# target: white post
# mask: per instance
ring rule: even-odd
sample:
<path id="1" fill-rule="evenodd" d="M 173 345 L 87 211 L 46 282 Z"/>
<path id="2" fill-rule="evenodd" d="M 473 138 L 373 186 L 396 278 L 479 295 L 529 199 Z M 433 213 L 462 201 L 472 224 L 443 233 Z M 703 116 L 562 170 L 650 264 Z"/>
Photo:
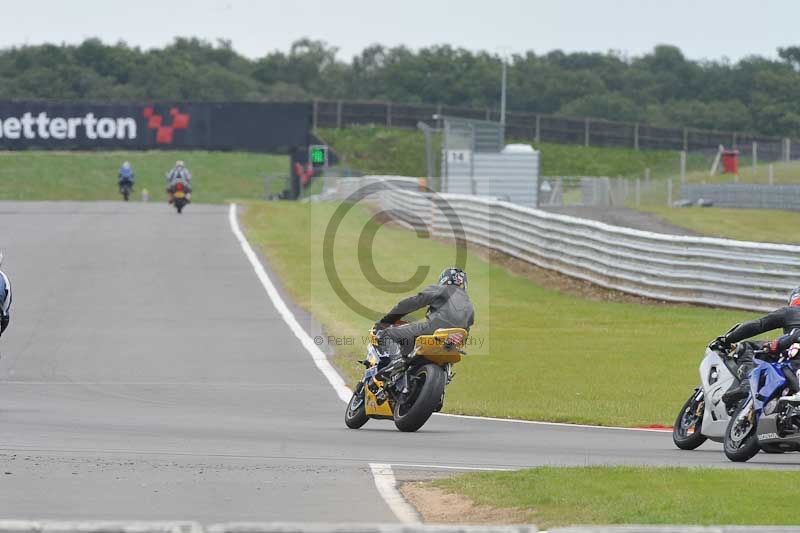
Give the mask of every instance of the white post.
<path id="1" fill-rule="evenodd" d="M 757 142 L 754 141 L 752 144 L 752 171 L 754 176 L 756 175 L 757 171 Z"/>
<path id="2" fill-rule="evenodd" d="M 673 191 L 673 184 L 672 179 L 669 179 L 667 183 L 667 203 L 668 207 L 672 207 L 673 203 L 672 201 Z"/>
<path id="3" fill-rule="evenodd" d="M 506 94 L 507 72 L 507 68 L 505 56 L 503 56 L 502 61 L 502 69 L 501 92 L 501 110 L 500 123 L 505 125 L 506 119 Z"/>
<path id="4" fill-rule="evenodd" d="M 768 169 L 768 177 L 769 185 L 773 185 L 774 183 L 774 168 L 773 164 L 769 164 Z"/>
<path id="5" fill-rule="evenodd" d="M 684 150 L 680 152 L 680 179 L 681 183 L 685 183 L 686 166 L 687 156 L 687 152 Z"/>

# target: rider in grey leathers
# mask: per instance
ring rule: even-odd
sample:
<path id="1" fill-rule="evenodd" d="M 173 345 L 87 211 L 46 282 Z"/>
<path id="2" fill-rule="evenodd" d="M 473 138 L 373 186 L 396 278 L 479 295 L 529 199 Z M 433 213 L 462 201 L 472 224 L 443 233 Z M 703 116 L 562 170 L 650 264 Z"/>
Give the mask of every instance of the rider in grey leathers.
<path id="1" fill-rule="evenodd" d="M 412 351 L 415 339 L 419 336 L 430 334 L 441 328 L 462 328 L 469 331 L 474 322 L 474 307 L 467 293 L 467 277 L 464 271 L 455 267 L 445 269 L 441 274 L 438 284 L 428 286 L 417 294 L 401 301 L 379 321 L 375 325 L 382 354 L 393 358 L 402 355 L 407 355 Z M 394 327 L 389 327 L 406 315 L 428 306 L 425 319 Z"/>

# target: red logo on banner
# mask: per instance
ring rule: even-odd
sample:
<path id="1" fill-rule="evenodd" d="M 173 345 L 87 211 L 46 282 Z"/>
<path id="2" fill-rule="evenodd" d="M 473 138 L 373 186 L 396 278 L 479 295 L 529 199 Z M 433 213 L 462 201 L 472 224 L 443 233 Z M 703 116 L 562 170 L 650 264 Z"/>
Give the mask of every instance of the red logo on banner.
<path id="1" fill-rule="evenodd" d="M 174 130 L 183 129 L 188 128 L 190 117 L 189 113 L 181 113 L 177 107 L 171 108 L 169 112 L 172 118 L 172 125 L 164 125 L 162 115 L 156 114 L 153 107 L 146 107 L 143 112 L 144 117 L 148 119 L 148 128 L 157 130 L 156 135 L 156 142 L 159 144 L 172 144 Z"/>

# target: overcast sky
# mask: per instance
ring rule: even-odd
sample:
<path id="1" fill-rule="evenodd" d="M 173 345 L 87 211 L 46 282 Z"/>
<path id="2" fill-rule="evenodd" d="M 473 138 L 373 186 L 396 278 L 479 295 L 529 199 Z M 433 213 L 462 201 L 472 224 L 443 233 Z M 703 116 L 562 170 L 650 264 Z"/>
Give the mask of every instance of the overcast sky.
<path id="1" fill-rule="evenodd" d="M 346 61 L 370 44 L 405 45 L 414 49 L 435 44 L 449 44 L 475 50 L 516 53 L 531 50 L 541 54 L 554 49 L 569 51 L 618 51 L 630 56 L 641 55 L 660 43 L 678 45 L 690 59 L 738 59 L 752 54 L 776 58 L 776 47 L 800 44 L 800 1 L 790 0 L 393 0 L 124 0 L 0 0 L 0 47 L 45 43 L 77 43 L 93 35 L 107 42 L 122 41 L 145 48 L 161 47 L 177 36 L 195 36 L 214 41 L 219 38 L 230 39 L 237 51 L 254 59 L 274 50 L 287 51 L 292 41 L 305 36 L 324 41 L 339 48 L 339 58 Z"/>

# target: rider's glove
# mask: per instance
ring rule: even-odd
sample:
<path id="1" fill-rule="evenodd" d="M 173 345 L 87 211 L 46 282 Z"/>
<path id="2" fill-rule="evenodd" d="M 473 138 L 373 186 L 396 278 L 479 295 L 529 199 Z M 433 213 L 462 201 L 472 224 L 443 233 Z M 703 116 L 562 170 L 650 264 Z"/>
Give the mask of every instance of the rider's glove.
<path id="1" fill-rule="evenodd" d="M 728 340 L 726 336 L 719 336 L 710 343 L 709 342 L 708 348 L 714 351 L 723 352 L 727 353 L 730 349 L 731 345 L 730 341 Z"/>

